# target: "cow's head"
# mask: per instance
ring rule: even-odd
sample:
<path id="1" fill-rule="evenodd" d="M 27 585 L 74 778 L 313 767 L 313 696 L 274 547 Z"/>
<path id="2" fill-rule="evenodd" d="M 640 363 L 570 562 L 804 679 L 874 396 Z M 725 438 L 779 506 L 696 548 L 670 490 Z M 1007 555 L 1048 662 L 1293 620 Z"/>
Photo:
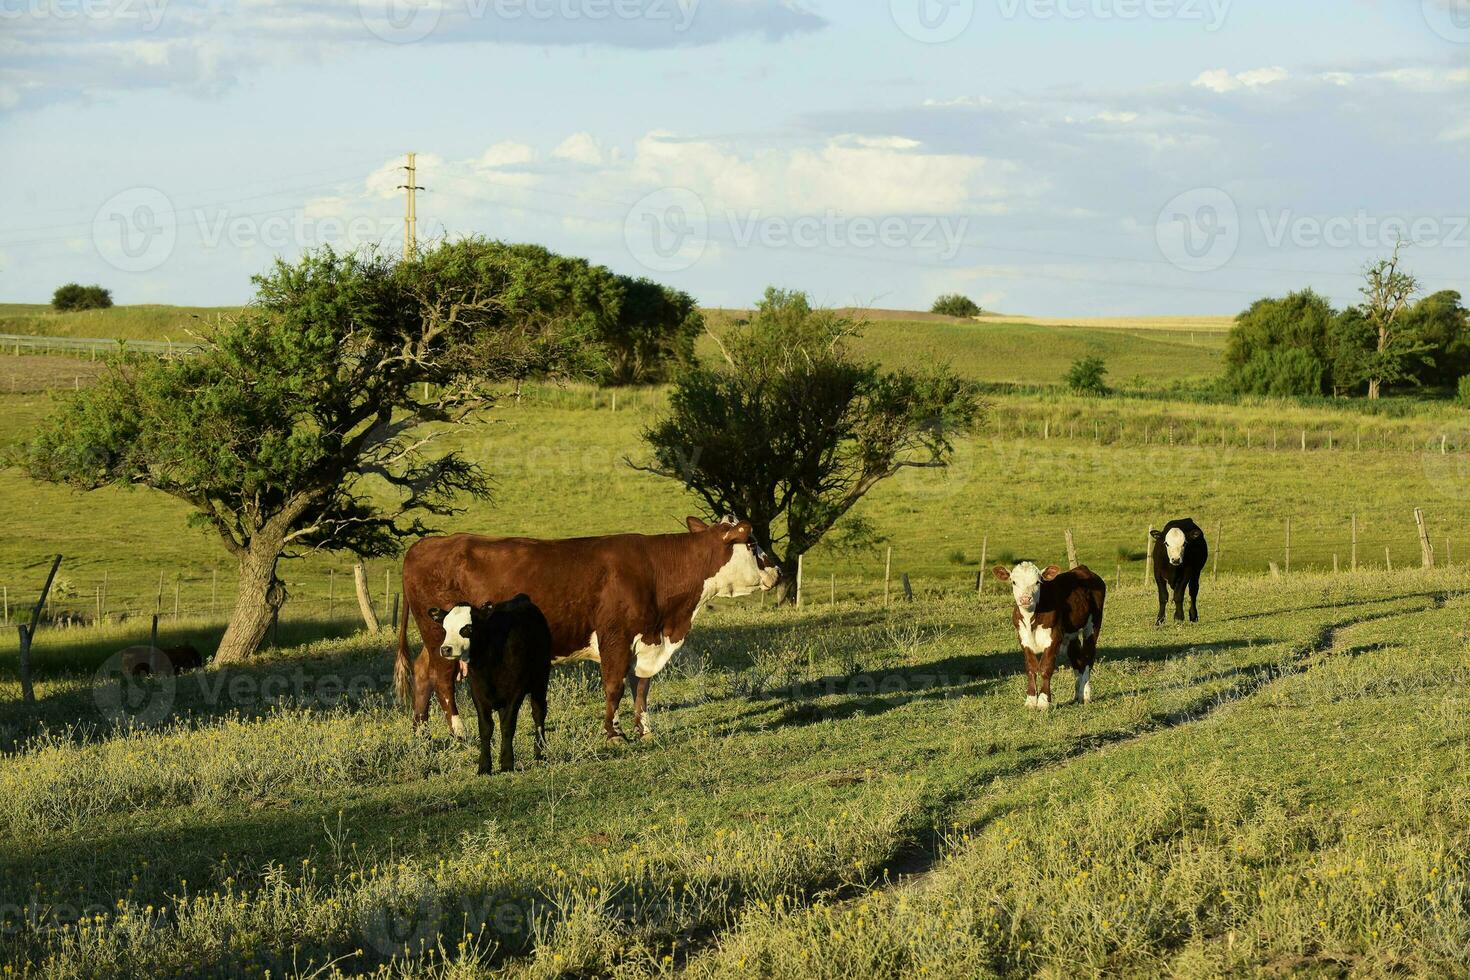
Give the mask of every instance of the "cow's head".
<path id="1" fill-rule="evenodd" d="M 767 590 L 775 586 L 779 578 L 779 570 L 775 563 L 761 547 L 754 535 L 751 523 L 728 516 L 712 525 L 707 524 L 697 517 L 687 517 L 686 524 L 691 533 L 716 535 L 723 546 L 723 564 L 708 580 L 707 585 L 712 586 L 714 595 L 722 597 L 734 597 L 746 595 L 758 590 Z"/>
<path id="2" fill-rule="evenodd" d="M 1185 549 L 1188 541 L 1197 540 L 1203 536 L 1203 531 L 1196 526 L 1186 532 L 1183 528 L 1177 527 L 1169 529 L 1167 533 L 1155 529 L 1151 534 L 1156 541 L 1163 540 L 1169 565 L 1178 566 L 1182 564 Z"/>
<path id="3" fill-rule="evenodd" d="M 1042 582 L 1050 582 L 1062 572 L 1058 566 L 1053 565 L 1043 570 L 1030 561 L 1022 561 L 1009 570 L 999 565 L 992 570 L 996 578 L 1011 585 L 1017 607 L 1024 613 L 1034 613 L 1039 603 Z"/>
<path id="4" fill-rule="evenodd" d="M 435 607 L 428 610 L 429 617 L 444 629 L 444 638 L 441 643 L 438 653 L 446 659 L 455 660 L 467 660 L 470 652 L 472 631 L 473 609 L 469 604 L 457 604 L 447 611 Z"/>

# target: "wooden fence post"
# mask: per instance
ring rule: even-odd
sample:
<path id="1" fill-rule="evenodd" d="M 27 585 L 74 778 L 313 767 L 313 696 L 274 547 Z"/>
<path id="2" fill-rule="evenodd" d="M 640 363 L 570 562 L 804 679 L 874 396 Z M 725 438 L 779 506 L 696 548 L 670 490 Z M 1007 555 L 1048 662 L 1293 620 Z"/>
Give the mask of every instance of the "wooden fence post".
<path id="1" fill-rule="evenodd" d="M 1414 514 L 1421 547 L 1421 553 L 1422 567 L 1428 569 L 1434 567 L 1435 561 L 1434 554 L 1422 508 L 1415 508 Z"/>
<path id="2" fill-rule="evenodd" d="M 389 610 L 391 598 L 391 567 L 385 570 L 384 612 L 386 616 Z"/>
<path id="3" fill-rule="evenodd" d="M 8 627 L 9 621 L 8 586 L 3 587 L 4 622 Z"/>
<path id="4" fill-rule="evenodd" d="M 1390 572 L 1392 571 L 1392 566 L 1390 550 L 1389 546 L 1385 545 L 1385 560 L 1386 570 Z"/>
<path id="5" fill-rule="evenodd" d="M 1155 542 L 1154 535 L 1155 528 L 1150 524 L 1146 538 L 1146 548 L 1143 577 L 1143 585 L 1146 590 L 1153 575 L 1154 551 Z"/>
<path id="6" fill-rule="evenodd" d="M 329 570 L 329 589 L 328 618 L 330 619 L 334 616 L 335 593 L 335 569 L 334 567 Z"/>
<path id="7" fill-rule="evenodd" d="M 890 545 L 886 550 L 884 581 L 884 607 L 887 608 L 889 604 L 892 549 Z"/>
<path id="8" fill-rule="evenodd" d="M 155 612 L 161 612 L 161 607 L 164 584 L 164 572 L 160 570 L 156 595 Z"/>
<path id="9" fill-rule="evenodd" d="M 176 573 L 175 593 L 173 614 L 173 618 L 176 622 L 179 618 L 180 606 L 180 582 L 179 577 Z"/>
<path id="10" fill-rule="evenodd" d="M 108 587 L 108 572 L 104 570 L 101 588 L 101 618 L 105 619 L 106 615 Z"/>
<path id="11" fill-rule="evenodd" d="M 1351 571 L 1357 572 L 1358 568 L 1358 530 L 1356 518 L 1356 514 L 1351 514 Z"/>
<path id="12" fill-rule="evenodd" d="M 366 570 L 362 562 L 357 562 L 354 566 L 354 581 L 359 604 L 359 608 L 366 627 L 371 632 L 379 631 L 380 625 L 373 608 L 368 585 Z"/>
<path id="13" fill-rule="evenodd" d="M 988 550 L 988 533 L 982 537 L 982 552 L 980 562 L 980 574 L 977 580 L 977 594 L 983 595 L 985 584 L 985 571 L 987 570 Z"/>
<path id="14" fill-rule="evenodd" d="M 1285 556 L 1284 573 L 1289 575 L 1291 570 L 1291 519 L 1287 517 L 1285 527 Z"/>
<path id="15" fill-rule="evenodd" d="M 912 602 L 914 597 L 908 573 L 904 572 L 901 577 L 906 601 Z"/>
<path id="16" fill-rule="evenodd" d="M 393 598 L 393 602 L 391 623 L 392 629 L 396 630 L 398 625 L 399 607 L 400 596 L 396 593 Z"/>
<path id="17" fill-rule="evenodd" d="M 31 650 L 34 634 L 39 625 L 41 614 L 50 592 L 57 571 L 63 557 L 59 553 L 54 560 L 37 603 L 33 608 L 29 624 L 22 624 L 19 628 L 19 670 L 23 702 L 34 703 L 35 699 L 31 676 Z"/>
<path id="18" fill-rule="evenodd" d="M 1074 569 L 1078 567 L 1078 563 L 1072 530 L 1067 529 L 1064 533 L 1065 546 L 1070 569 Z"/>
<path id="19" fill-rule="evenodd" d="M 795 606 L 798 610 L 801 606 L 801 598 L 803 579 L 803 571 L 804 555 L 798 555 L 797 562 L 796 592 L 795 597 Z"/>

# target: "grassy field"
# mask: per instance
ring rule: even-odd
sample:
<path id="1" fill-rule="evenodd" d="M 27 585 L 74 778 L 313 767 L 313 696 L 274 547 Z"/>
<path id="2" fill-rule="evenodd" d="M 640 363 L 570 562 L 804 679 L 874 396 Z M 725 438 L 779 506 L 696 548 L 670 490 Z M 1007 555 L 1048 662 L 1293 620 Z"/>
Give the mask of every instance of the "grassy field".
<path id="1" fill-rule="evenodd" d="M 12 304 L 0 304 L 0 333 L 134 340 L 187 340 L 192 333 L 199 333 L 220 314 L 231 312 L 235 307 L 185 307 L 144 304 L 112 307 L 108 309 L 59 313 L 42 304 Z"/>
<path id="2" fill-rule="evenodd" d="M 72 493 L 0 467 L 0 580 L 13 621 L 59 551 L 65 556 L 53 609 L 92 614 L 105 588 L 109 624 L 41 632 L 35 641 L 38 704 L 20 704 L 14 631 L 0 634 L 0 970 L 36 977 L 174 975 L 590 976 L 1443 975 L 1470 974 L 1470 793 L 1466 703 L 1470 600 L 1470 425 L 1448 403 L 1304 404 L 1210 398 L 1199 386 L 1217 371 L 1222 335 L 1198 323 L 1052 325 L 875 317 L 862 343 L 874 358 L 917 366 L 941 358 L 991 387 L 985 427 L 961 440 L 949 472 L 908 472 L 879 486 L 859 507 L 892 546 L 894 578 L 908 573 L 918 599 L 882 606 L 884 550 L 808 555 L 802 610 L 720 601 L 653 689 L 655 739 L 608 747 L 597 737 L 601 699 L 592 671 L 569 667 L 553 676 L 550 760 L 498 778 L 473 777 L 474 744 L 416 737 L 388 695 L 391 637 L 355 631 L 348 559 L 320 556 L 283 566 L 290 591 L 278 643 L 249 666 L 121 687 L 116 651 L 147 638 L 147 614 L 162 610 L 161 639 L 213 648 L 234 590 L 232 567 L 177 502 L 151 491 Z M 494 500 L 470 503 L 455 529 L 549 535 L 674 530 L 697 505 L 676 485 L 628 469 L 666 394 L 538 388 L 452 440 L 496 479 Z M 1094 705 L 1028 714 L 1005 597 L 973 594 L 982 559 L 1062 561 L 1064 531 L 1111 585 Z M 1218 558 L 1195 626 L 1154 629 L 1142 562 L 1146 528 L 1187 513 L 1202 522 Z M 0 356 L 0 455 L 14 450 L 94 367 L 79 359 Z M 1073 356 L 1104 355 L 1129 393 L 1100 401 L 1063 395 L 1053 382 Z M 1413 508 L 1424 508 L 1441 567 L 1421 571 Z M 396 561 L 369 567 L 374 593 L 396 589 Z M 1360 572 L 1348 575 L 1356 515 Z"/>
<path id="3" fill-rule="evenodd" d="M 599 697 L 586 670 L 559 670 L 553 681 L 549 760 L 503 777 L 472 777 L 473 745 L 410 736 L 407 719 L 384 700 L 389 637 L 362 636 L 281 650 L 244 669 L 208 672 L 122 691 L 104 668 L 44 679 L 39 708 L 6 713 L 17 751 L 0 766 L 0 907 L 6 910 L 5 962 L 21 975 L 53 977 L 219 974 L 439 976 L 792 976 L 1274 973 L 1455 975 L 1470 969 L 1470 810 L 1464 573 L 1299 577 L 1271 587 L 1238 577 L 1209 588 L 1202 624 L 1153 629 L 1148 596 L 1136 586 L 1110 596 L 1094 705 L 1028 713 L 1006 610 L 1000 597 L 927 599 L 884 612 L 869 605 L 778 611 L 722 602 L 655 690 L 657 737 L 608 747 L 595 736 Z"/>

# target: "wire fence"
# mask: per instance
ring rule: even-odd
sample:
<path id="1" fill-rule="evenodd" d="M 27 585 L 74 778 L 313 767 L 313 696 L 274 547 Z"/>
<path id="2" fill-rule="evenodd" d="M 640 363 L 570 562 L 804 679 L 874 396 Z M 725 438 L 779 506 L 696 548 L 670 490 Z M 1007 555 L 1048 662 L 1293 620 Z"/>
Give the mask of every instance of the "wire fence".
<path id="1" fill-rule="evenodd" d="M 1151 528 L 1140 528 L 1134 542 L 1093 540 L 1084 532 L 1059 531 L 1051 545 L 1023 555 L 985 534 L 970 548 L 953 548 L 941 556 L 888 545 L 863 562 L 817 554 L 802 557 L 794 569 L 799 605 L 852 602 L 887 605 L 907 599 L 1001 592 L 990 579 L 991 567 L 1029 558 L 1042 565 L 1084 563 L 1116 589 L 1153 590 Z M 1343 521 L 1335 518 L 1285 518 L 1271 531 L 1258 523 L 1241 532 L 1227 522 L 1202 520 L 1210 553 L 1204 577 L 1374 572 L 1424 568 L 1451 568 L 1470 558 L 1470 546 L 1457 547 L 1451 534 L 1415 510 L 1412 518 L 1392 527 L 1372 527 L 1352 515 Z M 232 570 L 214 568 L 162 573 L 143 591 L 134 578 L 122 589 L 105 573 L 80 579 L 60 574 L 42 612 L 41 624 L 57 630 L 158 621 L 225 624 L 237 600 Z M 286 581 L 288 600 L 279 613 L 282 621 L 324 623 L 362 621 L 352 565 Z M 367 572 L 369 604 L 381 627 L 394 627 L 406 612 L 396 563 Z M 41 584 L 23 581 L 0 584 L 0 623 L 9 628 L 28 620 Z M 775 600 L 763 595 L 758 601 L 769 605 Z"/>
<path id="2" fill-rule="evenodd" d="M 107 338 L 60 337 L 56 336 L 11 334 L 0 334 L 0 349 L 18 356 L 23 353 L 38 354 L 60 354 L 87 357 L 93 360 L 125 350 L 164 356 L 188 353 L 199 348 L 198 341 L 181 342 L 171 341 L 126 340 Z"/>

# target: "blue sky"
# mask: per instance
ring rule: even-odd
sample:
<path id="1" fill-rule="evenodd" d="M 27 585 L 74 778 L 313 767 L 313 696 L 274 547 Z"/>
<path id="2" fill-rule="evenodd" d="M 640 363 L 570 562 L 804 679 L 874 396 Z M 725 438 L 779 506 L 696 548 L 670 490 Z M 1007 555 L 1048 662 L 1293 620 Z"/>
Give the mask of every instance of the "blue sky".
<path id="1" fill-rule="evenodd" d="M 0 0 L 0 299 L 43 302 L 61 281 L 102 282 L 120 302 L 237 303 L 250 297 L 250 275 L 307 247 L 402 243 L 402 153 L 418 151 L 420 238 L 477 234 L 537 242 L 687 289 L 708 305 L 747 305 L 768 283 L 806 290 L 820 303 L 924 308 L 938 292 L 963 291 L 994 310 L 1041 315 L 1234 314 L 1255 297 L 1310 285 L 1343 304 L 1354 300 L 1358 269 L 1402 238 L 1427 290 L 1470 286 L 1470 0 L 871 0 L 313 0 Z"/>

